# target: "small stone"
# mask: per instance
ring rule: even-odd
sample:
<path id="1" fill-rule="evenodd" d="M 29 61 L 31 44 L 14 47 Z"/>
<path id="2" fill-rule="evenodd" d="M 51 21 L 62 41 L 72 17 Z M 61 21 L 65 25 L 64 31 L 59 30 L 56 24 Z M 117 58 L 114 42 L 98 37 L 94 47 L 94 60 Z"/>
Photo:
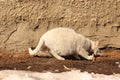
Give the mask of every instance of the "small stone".
<path id="1" fill-rule="evenodd" d="M 116 64 L 120 64 L 119 62 L 115 62 Z"/>
<path id="2" fill-rule="evenodd" d="M 15 70 L 17 70 L 16 66 L 14 69 Z"/>
<path id="3" fill-rule="evenodd" d="M 58 68 L 57 70 L 56 68 L 55 72 L 59 72 Z"/>
<path id="4" fill-rule="evenodd" d="M 32 67 L 33 66 L 28 66 L 27 69 L 31 69 Z"/>

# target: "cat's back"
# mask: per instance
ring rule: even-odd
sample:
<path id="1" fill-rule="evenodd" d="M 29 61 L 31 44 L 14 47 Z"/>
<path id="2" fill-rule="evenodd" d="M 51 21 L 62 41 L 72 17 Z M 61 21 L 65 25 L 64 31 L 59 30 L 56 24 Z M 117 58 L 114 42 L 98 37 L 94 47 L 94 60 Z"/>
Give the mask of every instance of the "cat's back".
<path id="1" fill-rule="evenodd" d="M 61 27 L 59 28 L 55 28 L 50 30 L 46 32 L 43 36 L 44 37 L 49 38 L 47 37 L 51 38 L 49 37 L 54 38 L 61 38 L 61 37 L 65 38 L 65 37 L 69 38 L 76 35 L 77 34 L 74 30 L 70 28 L 65 28 Z"/>

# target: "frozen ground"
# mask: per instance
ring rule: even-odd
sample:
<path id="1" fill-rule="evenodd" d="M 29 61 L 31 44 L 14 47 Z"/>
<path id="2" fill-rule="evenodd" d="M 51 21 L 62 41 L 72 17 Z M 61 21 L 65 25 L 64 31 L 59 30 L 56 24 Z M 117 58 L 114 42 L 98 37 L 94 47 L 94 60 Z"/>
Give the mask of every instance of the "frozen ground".
<path id="1" fill-rule="evenodd" d="M 85 72 L 81 72 L 80 70 L 74 70 L 66 72 L 58 73 L 44 72 L 46 73 L 35 72 L 25 71 L 11 70 L 2 70 L 4 71 L 0 71 L 0 80 L 120 80 L 120 74 L 107 75 L 101 74 L 97 74 Z"/>

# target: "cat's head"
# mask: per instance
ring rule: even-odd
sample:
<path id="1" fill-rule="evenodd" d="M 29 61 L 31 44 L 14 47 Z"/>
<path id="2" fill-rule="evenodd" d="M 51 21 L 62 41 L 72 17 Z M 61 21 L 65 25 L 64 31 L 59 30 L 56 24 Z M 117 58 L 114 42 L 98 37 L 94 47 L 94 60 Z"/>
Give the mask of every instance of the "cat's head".
<path id="1" fill-rule="evenodd" d="M 92 41 L 91 48 L 93 52 L 94 55 L 98 55 L 99 53 L 99 48 L 98 47 L 99 41 Z"/>

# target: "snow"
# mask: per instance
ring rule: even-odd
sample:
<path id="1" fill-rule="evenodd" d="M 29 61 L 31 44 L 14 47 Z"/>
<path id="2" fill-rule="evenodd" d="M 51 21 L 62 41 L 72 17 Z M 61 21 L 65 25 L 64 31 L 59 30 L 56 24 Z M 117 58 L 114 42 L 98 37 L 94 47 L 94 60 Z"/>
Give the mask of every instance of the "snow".
<path id="1" fill-rule="evenodd" d="M 81 70 L 72 70 L 67 72 L 57 73 L 47 72 L 43 73 L 37 72 L 24 71 L 16 70 L 3 70 L 1 71 L 0 72 L 0 80 L 120 80 L 120 74 L 107 75 L 103 74 L 99 74 L 84 72 L 79 71 Z"/>

